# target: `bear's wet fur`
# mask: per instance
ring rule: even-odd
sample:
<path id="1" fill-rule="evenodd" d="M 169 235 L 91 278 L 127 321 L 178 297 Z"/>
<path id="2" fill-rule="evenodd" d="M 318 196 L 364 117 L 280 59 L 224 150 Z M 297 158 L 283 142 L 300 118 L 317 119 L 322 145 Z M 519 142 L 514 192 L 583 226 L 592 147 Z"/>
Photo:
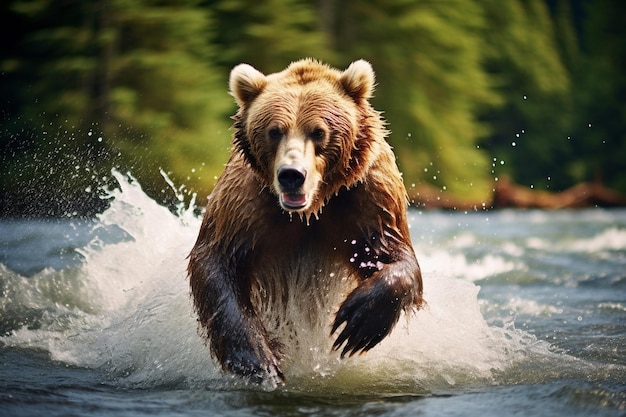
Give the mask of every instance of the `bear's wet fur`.
<path id="1" fill-rule="evenodd" d="M 282 72 L 265 75 L 245 63 L 235 66 L 230 75 L 230 90 L 239 107 L 235 116 L 232 154 L 209 199 L 197 240 L 190 254 L 189 271 L 191 290 L 200 325 L 212 353 L 223 369 L 260 383 L 281 384 L 285 379 L 281 366 L 289 353 L 287 348 L 300 333 L 321 331 L 329 337 L 338 332 L 333 346 L 343 357 L 370 350 L 390 333 L 402 312 L 420 309 L 423 303 L 421 272 L 409 237 L 406 191 L 391 148 L 385 139 L 387 132 L 383 118 L 369 103 L 374 87 L 374 74 L 370 64 L 362 60 L 354 62 L 343 72 L 311 59 L 305 59 L 292 64 Z"/>

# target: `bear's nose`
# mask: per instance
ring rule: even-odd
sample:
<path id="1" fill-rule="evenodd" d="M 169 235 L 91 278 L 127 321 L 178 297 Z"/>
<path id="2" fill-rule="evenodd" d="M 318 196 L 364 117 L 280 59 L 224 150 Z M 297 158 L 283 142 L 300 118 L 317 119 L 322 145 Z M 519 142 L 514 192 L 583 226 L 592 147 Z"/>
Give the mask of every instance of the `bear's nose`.
<path id="1" fill-rule="evenodd" d="M 302 168 L 297 166 L 281 166 L 278 170 L 277 175 L 278 181 L 282 188 L 284 192 L 294 192 L 298 190 L 303 184 L 305 180 L 306 175 L 306 171 Z"/>

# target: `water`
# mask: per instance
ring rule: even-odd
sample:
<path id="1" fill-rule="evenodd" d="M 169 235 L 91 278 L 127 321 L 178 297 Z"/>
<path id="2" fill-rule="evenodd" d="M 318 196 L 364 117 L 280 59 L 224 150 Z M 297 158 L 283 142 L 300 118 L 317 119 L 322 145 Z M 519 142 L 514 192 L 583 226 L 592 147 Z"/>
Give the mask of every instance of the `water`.
<path id="1" fill-rule="evenodd" d="M 195 240 L 200 222 L 191 209 L 181 208 L 176 216 L 147 197 L 137 183 L 116 173 L 121 189 L 112 191 L 112 206 L 95 220 L 0 220 L 0 415 L 93 416 L 190 415 L 331 416 L 500 416 L 511 415 L 626 416 L 626 210 L 538 211 L 506 211 L 475 213 L 410 212 L 411 235 L 423 270 L 427 308 L 409 319 L 402 319 L 392 335 L 365 356 L 342 360 L 328 350 L 332 340 L 312 340 L 310 354 L 296 360 L 285 371 L 289 383 L 275 391 L 245 384 L 218 371 L 197 331 L 186 278 L 186 257 Z"/>

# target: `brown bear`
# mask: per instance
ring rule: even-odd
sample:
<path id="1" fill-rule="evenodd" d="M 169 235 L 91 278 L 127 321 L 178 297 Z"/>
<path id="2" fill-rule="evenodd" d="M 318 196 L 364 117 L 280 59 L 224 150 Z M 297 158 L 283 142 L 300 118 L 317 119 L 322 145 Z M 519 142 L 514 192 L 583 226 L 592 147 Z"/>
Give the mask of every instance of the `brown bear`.
<path id="1" fill-rule="evenodd" d="M 422 304 L 422 282 L 420 270 L 409 235 L 406 191 L 391 148 L 385 139 L 387 132 L 382 116 L 368 103 L 374 88 L 374 75 L 371 65 L 363 60 L 355 61 L 343 72 L 309 58 L 292 64 L 282 72 L 266 75 L 246 64 L 237 65 L 230 74 L 230 90 L 239 107 L 235 116 L 232 154 L 208 201 L 197 241 L 191 252 L 188 269 L 195 308 L 212 353 L 223 369 L 257 382 L 284 383 L 284 376 L 281 366 L 286 357 L 285 346 L 297 346 L 299 335 L 322 330 L 329 337 L 341 328 L 332 349 L 342 349 L 341 357 L 370 350 L 390 333 L 403 311 L 418 310 Z"/>

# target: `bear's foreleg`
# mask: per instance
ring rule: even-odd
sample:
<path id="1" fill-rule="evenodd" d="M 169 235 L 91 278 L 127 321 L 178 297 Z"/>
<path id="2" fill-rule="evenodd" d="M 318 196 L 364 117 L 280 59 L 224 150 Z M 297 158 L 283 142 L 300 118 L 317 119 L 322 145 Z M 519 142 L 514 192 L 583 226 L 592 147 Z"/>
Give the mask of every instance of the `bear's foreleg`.
<path id="1" fill-rule="evenodd" d="M 245 288 L 237 288 L 238 279 L 232 276 L 237 272 L 229 270 L 226 264 L 212 259 L 204 259 L 200 262 L 194 262 L 193 255 L 190 264 L 192 290 L 194 301 L 202 326 L 207 333 L 212 353 L 223 369 L 242 376 L 256 383 L 267 383 L 274 386 L 284 383 L 284 376 L 279 366 L 280 358 L 280 345 L 269 338 L 266 331 L 246 296 Z"/>
<path id="2" fill-rule="evenodd" d="M 411 247 L 397 247 L 393 252 L 393 258 L 386 262 L 378 261 L 375 273 L 368 272 L 355 289 L 349 294 L 337 313 L 331 332 L 333 335 L 341 325 L 345 323 L 344 327 L 333 344 L 333 348 L 338 351 L 345 342 L 341 355 L 343 358 L 347 353 L 350 357 L 359 351 L 363 353 L 374 347 L 389 334 L 399 319 L 401 312 L 420 307 L 422 300 L 421 296 L 422 288 L 421 275 L 419 266 Z"/>

